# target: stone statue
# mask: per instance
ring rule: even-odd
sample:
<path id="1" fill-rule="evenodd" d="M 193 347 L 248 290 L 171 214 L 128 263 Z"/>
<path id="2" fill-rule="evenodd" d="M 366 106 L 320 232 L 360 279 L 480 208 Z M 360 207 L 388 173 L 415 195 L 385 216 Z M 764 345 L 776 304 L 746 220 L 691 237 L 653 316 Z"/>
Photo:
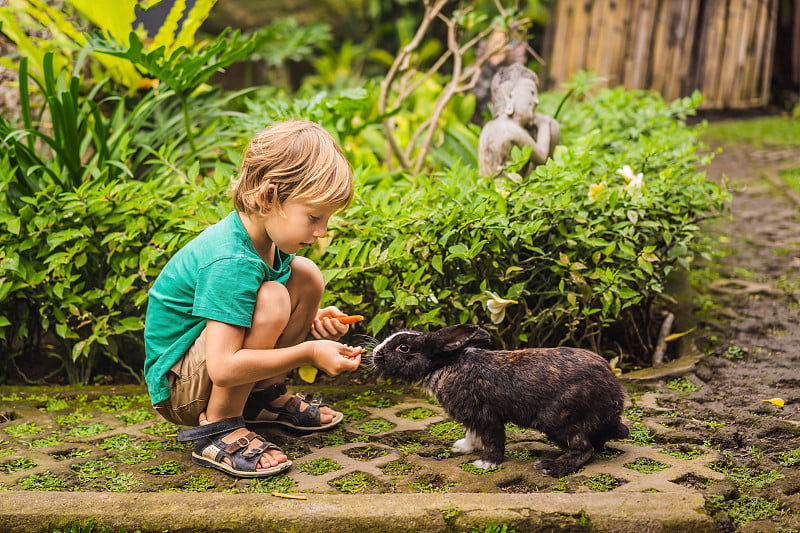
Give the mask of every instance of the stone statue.
<path id="1" fill-rule="evenodd" d="M 476 101 L 475 108 L 471 122 L 483 127 L 486 121 L 485 116 L 488 112 L 491 99 L 491 88 L 492 80 L 499 69 L 515 63 L 523 65 L 526 61 L 526 47 L 524 42 L 517 38 L 511 40 L 497 53 L 493 55 L 482 65 L 480 74 L 476 84 L 470 92 L 475 95 Z M 488 38 L 479 43 L 477 52 L 478 56 L 484 55 L 487 51 L 500 47 L 507 39 L 504 31 L 496 30 Z"/>
<path id="2" fill-rule="evenodd" d="M 499 70 L 493 79 L 491 88 L 493 108 L 493 118 L 484 126 L 479 137 L 478 158 L 480 175 L 491 176 L 497 173 L 508 160 L 514 146 L 529 146 L 533 148 L 526 174 L 536 166 L 545 162 L 553 152 L 560 139 L 560 125 L 552 117 L 534 112 L 538 103 L 538 78 L 535 73 L 520 64 L 513 64 Z"/>

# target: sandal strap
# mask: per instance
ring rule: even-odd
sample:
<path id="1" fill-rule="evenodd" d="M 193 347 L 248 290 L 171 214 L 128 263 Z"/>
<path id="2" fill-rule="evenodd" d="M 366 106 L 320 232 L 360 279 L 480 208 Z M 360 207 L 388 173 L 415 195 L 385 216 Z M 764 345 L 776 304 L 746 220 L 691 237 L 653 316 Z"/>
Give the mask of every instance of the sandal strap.
<path id="1" fill-rule="evenodd" d="M 183 442 L 196 440 L 205 437 L 209 437 L 223 433 L 226 434 L 234 430 L 245 426 L 244 417 L 240 416 L 225 419 L 215 422 L 185 430 L 179 430 L 177 433 L 177 440 Z"/>
<path id="2" fill-rule="evenodd" d="M 247 435 L 240 437 L 228 445 L 228 446 L 225 450 L 226 453 L 232 454 L 236 452 L 237 450 L 248 447 L 254 438 L 258 438 L 257 434 L 251 431 Z"/>
<path id="3" fill-rule="evenodd" d="M 287 393 L 289 391 L 284 383 L 276 383 L 265 389 L 251 393 L 249 399 L 252 398 L 262 404 L 271 402 Z"/>
<path id="4" fill-rule="evenodd" d="M 306 409 L 301 412 L 301 402 L 304 401 L 304 397 L 297 395 L 292 395 L 282 407 L 276 410 L 270 409 L 277 412 L 282 416 L 290 420 L 295 424 L 301 426 L 307 426 L 312 427 L 320 425 L 320 408 L 321 402 L 317 401 L 312 401 Z"/>

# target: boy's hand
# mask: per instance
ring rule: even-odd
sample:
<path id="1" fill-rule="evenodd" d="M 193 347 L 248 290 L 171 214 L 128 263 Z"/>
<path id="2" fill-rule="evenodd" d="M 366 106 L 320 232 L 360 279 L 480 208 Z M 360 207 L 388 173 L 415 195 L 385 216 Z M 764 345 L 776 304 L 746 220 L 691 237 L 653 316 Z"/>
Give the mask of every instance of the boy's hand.
<path id="1" fill-rule="evenodd" d="M 362 349 L 359 347 L 353 347 L 333 341 L 327 340 L 320 340 L 318 341 L 313 341 L 312 365 L 331 376 L 336 376 L 342 372 L 355 370 L 360 366 Z"/>
<path id="2" fill-rule="evenodd" d="M 311 333 L 314 338 L 320 340 L 338 340 L 349 330 L 349 326 L 335 319 L 336 316 L 341 316 L 345 315 L 336 306 L 331 306 L 319 310 L 311 326 Z"/>

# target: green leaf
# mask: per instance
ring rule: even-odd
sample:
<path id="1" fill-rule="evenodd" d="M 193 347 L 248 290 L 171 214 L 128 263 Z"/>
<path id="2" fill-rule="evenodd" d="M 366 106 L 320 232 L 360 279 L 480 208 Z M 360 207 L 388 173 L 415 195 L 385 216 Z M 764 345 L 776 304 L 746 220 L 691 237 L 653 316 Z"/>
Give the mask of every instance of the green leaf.
<path id="1" fill-rule="evenodd" d="M 390 311 L 377 314 L 369 321 L 368 328 L 372 335 L 375 335 L 382 330 L 382 329 L 393 313 Z"/>

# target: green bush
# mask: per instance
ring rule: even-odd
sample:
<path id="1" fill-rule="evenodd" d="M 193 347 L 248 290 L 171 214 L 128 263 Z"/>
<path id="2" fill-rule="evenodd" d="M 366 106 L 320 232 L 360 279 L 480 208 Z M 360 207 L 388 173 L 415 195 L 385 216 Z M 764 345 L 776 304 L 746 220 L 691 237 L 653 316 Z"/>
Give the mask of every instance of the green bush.
<path id="1" fill-rule="evenodd" d="M 642 335 L 635 320 L 617 320 L 634 310 L 649 310 L 675 268 L 688 268 L 693 258 L 706 249 L 698 237 L 698 221 L 724 212 L 727 195 L 724 187 L 706 180 L 702 169 L 711 158 L 697 153 L 696 132 L 682 121 L 700 103 L 697 95 L 667 105 L 658 95 L 607 89 L 566 108 L 560 119 L 565 130 L 564 145 L 558 148 L 554 157 L 524 180 L 516 173 L 527 155 L 520 150 L 507 178 L 481 179 L 473 166 L 456 165 L 429 176 L 398 173 L 376 178 L 365 172 L 358 173 L 358 196 L 334 229 L 335 238 L 320 259 L 328 280 L 329 299 L 348 310 L 372 317 L 367 327 L 371 334 L 399 327 L 425 328 L 459 322 L 480 323 L 490 329 L 503 346 L 573 344 L 599 348 L 604 332 L 616 322 L 623 330 L 622 341 Z M 487 291 L 512 301 L 503 320 L 490 324 Z M 618 171 L 626 165 L 643 176 L 643 186 L 631 185 Z M 640 346 L 627 343 L 631 353 Z"/>
<path id="2" fill-rule="evenodd" d="M 52 52 L 44 55 L 44 74 L 40 77 L 29 74 L 25 58 L 20 64 L 20 116 L 17 124 L 0 117 L 0 183 L 5 194 L 0 195 L 0 338 L 2 376 L 8 376 L 18 357 L 33 358 L 46 353 L 60 358 L 70 383 L 87 382 L 98 362 L 107 358 L 137 376 L 141 376 L 141 333 L 147 288 L 168 258 L 191 237 L 231 208 L 222 198 L 233 169 L 226 152 L 212 147 L 228 134 L 216 133 L 216 124 L 227 115 L 218 111 L 225 98 L 209 101 L 207 93 L 181 99 L 169 91 L 151 91 L 140 97 L 101 96 L 107 82 L 103 81 L 86 90 L 78 77 L 54 69 Z M 197 104 L 188 119 L 207 112 L 200 122 L 205 156 L 194 156 L 184 115 L 169 112 L 187 103 Z M 210 177 L 197 181 L 202 162 Z M 192 63 L 193 68 L 203 68 L 203 61 Z"/>
<path id="3" fill-rule="evenodd" d="M 0 220 L 0 337 L 18 346 L 8 363 L 13 364 L 14 355 L 30 356 L 42 351 L 46 333 L 52 333 L 48 341 L 60 343 L 50 348 L 51 355 L 60 357 L 70 382 L 88 382 L 98 356 L 108 357 L 135 375 L 141 375 L 143 314 L 149 285 L 172 254 L 206 225 L 217 220 L 228 206 L 213 194 L 225 190 L 224 183 L 208 179 L 192 191 L 179 184 L 170 185 L 161 180 L 145 182 L 133 180 L 90 180 L 72 191 L 50 186 L 32 196 L 21 198 L 24 205 L 17 216 L 2 213 Z M 1 172 L 0 179 L 6 187 L 9 174 Z"/>

